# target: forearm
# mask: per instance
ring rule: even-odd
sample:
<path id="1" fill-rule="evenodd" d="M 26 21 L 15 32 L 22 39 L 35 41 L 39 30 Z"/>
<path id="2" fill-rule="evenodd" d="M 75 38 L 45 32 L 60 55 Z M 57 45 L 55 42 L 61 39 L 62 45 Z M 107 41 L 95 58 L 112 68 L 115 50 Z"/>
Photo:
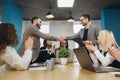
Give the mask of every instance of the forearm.
<path id="1" fill-rule="evenodd" d="M 25 55 L 24 53 L 23 57 L 20 57 L 15 50 L 7 49 L 6 52 L 6 54 L 2 56 L 2 60 L 8 64 L 12 67 L 17 70 L 26 70 L 31 60 L 32 56 L 32 51 L 30 50 L 25 50 Z"/>
<path id="2" fill-rule="evenodd" d="M 94 51 L 94 52 L 96 56 L 102 64 L 102 65 L 106 65 L 104 66 L 111 64 L 113 62 L 114 58 L 112 58 L 112 57 L 108 55 L 109 56 L 103 57 L 105 56 L 101 53 L 99 52 L 101 51 L 98 50 Z"/>
<path id="3" fill-rule="evenodd" d="M 118 52 L 113 53 L 112 55 L 116 60 L 120 62 L 120 53 Z"/>
<path id="4" fill-rule="evenodd" d="M 32 26 L 30 30 L 29 28 L 29 32 L 33 35 L 40 37 L 38 38 L 43 38 L 44 39 L 57 41 L 57 37 L 56 36 L 52 36 L 45 33 L 43 33 L 37 29 L 33 27 Z"/>
<path id="5" fill-rule="evenodd" d="M 71 40 L 81 36 L 78 35 L 80 34 L 74 34 L 76 35 L 66 36 L 67 41 L 68 40 Z"/>
<path id="6" fill-rule="evenodd" d="M 32 57 L 32 51 L 28 49 L 26 50 L 25 50 L 24 54 L 21 59 L 22 60 L 21 69 L 22 69 L 26 70 L 28 67 L 31 61 Z"/>

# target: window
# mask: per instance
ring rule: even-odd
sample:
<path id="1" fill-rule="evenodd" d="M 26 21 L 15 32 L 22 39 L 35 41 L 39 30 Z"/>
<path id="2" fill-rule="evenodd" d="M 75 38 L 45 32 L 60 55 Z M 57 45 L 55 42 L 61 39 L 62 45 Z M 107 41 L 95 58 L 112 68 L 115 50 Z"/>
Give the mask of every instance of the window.
<path id="1" fill-rule="evenodd" d="M 73 33 L 77 33 L 81 30 L 80 29 L 84 28 L 83 27 L 80 23 L 79 21 L 75 21 L 73 24 Z M 77 59 L 76 56 L 74 56 L 74 63 L 75 61 L 74 65 L 78 65 L 77 66 L 81 64 L 79 64 Z M 78 48 L 79 45 L 76 43 L 75 44 L 75 48 Z"/>
<path id="2" fill-rule="evenodd" d="M 75 21 L 73 24 L 73 33 L 77 33 L 81 30 L 80 29 L 84 28 L 83 27 L 80 23 L 79 21 Z M 75 48 L 79 47 L 78 46 L 77 42 L 76 44 L 75 42 Z"/>
<path id="3" fill-rule="evenodd" d="M 49 22 L 45 21 L 43 21 L 42 24 L 41 29 L 38 31 L 40 31 L 47 34 L 48 32 L 49 34 Z M 43 40 L 45 39 L 40 38 L 40 43 L 41 43 L 40 47 L 44 46 L 43 45 Z"/>

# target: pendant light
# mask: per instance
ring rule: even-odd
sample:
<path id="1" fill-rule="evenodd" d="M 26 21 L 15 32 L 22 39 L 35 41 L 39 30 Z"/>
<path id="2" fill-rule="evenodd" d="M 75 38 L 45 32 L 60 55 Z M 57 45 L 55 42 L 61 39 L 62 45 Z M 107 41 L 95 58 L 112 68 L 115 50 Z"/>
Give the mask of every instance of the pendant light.
<path id="1" fill-rule="evenodd" d="M 48 10 L 50 11 L 46 14 L 46 18 L 50 19 L 54 18 L 54 16 L 51 12 L 51 9 Z"/>
<path id="2" fill-rule="evenodd" d="M 67 21 L 70 22 L 74 22 L 74 18 L 72 17 L 72 13 L 69 13 L 70 16 Z"/>

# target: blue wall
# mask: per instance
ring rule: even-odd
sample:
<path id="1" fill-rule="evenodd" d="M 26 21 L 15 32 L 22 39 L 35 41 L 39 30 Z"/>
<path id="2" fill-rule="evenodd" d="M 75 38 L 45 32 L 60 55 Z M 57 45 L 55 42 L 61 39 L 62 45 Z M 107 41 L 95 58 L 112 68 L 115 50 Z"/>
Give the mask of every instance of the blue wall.
<path id="1" fill-rule="evenodd" d="M 120 9 L 103 9 L 101 13 L 101 17 L 102 29 L 108 29 L 113 31 L 114 35 L 119 46 L 120 46 Z"/>
<path id="2" fill-rule="evenodd" d="M 18 46 L 16 46 L 17 51 L 18 49 L 19 48 L 21 43 L 20 44 L 21 40 L 22 28 L 22 20 L 23 16 L 22 11 L 13 1 L 14 0 L 2 0 L 2 22 L 9 22 L 14 24 L 18 34 L 19 42 Z"/>

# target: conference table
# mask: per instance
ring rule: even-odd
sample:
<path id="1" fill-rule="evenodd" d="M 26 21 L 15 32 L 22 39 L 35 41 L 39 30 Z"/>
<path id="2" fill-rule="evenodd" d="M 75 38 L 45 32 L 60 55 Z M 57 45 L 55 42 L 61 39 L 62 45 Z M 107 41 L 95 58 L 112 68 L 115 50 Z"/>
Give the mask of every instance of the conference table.
<path id="1" fill-rule="evenodd" d="M 34 70 L 18 71 L 11 71 L 3 73 L 0 73 L 0 80 L 120 80 L 120 78 L 119 77 L 115 77 L 113 74 L 107 73 L 97 73 L 93 72 L 83 69 L 82 69 L 78 66 L 74 66 L 76 65 L 69 63 L 71 64 L 63 65 L 57 64 L 54 66 L 54 70 L 50 71 L 46 69 L 38 70 Z"/>

